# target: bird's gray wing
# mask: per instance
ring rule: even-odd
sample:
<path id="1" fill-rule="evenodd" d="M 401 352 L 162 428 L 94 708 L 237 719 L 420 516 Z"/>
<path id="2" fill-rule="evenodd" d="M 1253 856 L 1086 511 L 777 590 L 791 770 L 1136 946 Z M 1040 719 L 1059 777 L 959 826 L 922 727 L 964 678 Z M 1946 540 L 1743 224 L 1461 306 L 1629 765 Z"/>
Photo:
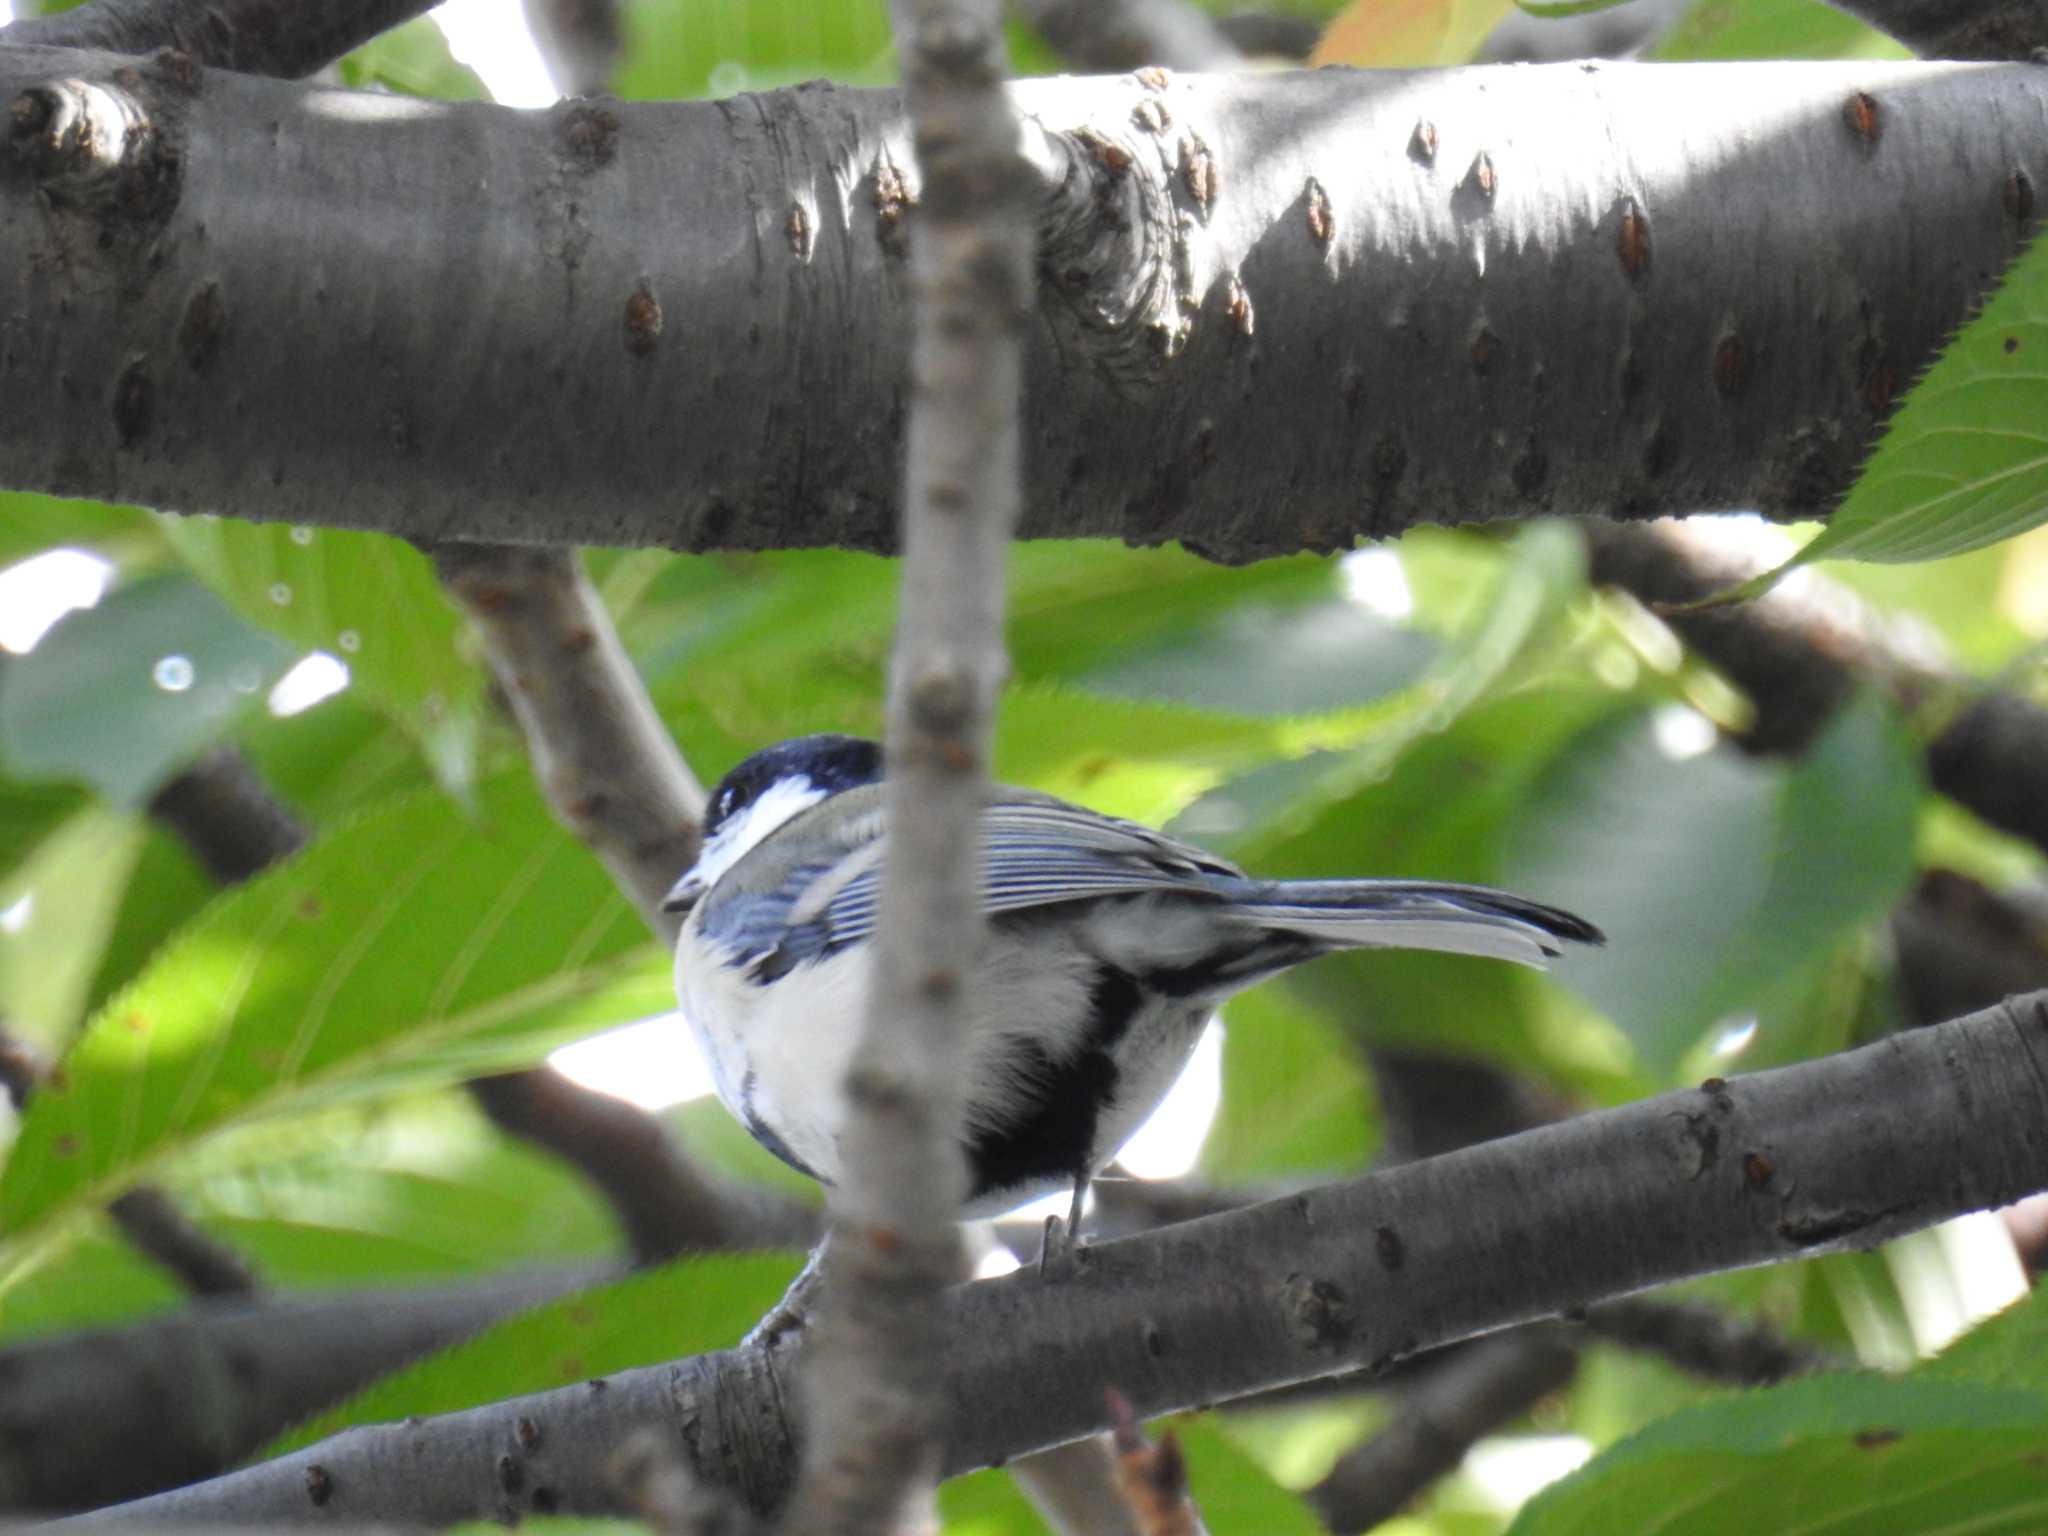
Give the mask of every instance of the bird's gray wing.
<path id="1" fill-rule="evenodd" d="M 984 813 L 983 907 L 990 916 L 1086 899 L 1161 891 L 1216 898 L 1211 881 L 1239 879 L 1241 873 L 1226 861 L 1138 825 L 1025 791 L 1001 790 Z M 705 934 L 754 959 L 766 976 L 872 936 L 876 919 L 885 841 L 877 836 L 824 861 L 784 865 L 768 890 L 758 881 L 705 916 Z"/>

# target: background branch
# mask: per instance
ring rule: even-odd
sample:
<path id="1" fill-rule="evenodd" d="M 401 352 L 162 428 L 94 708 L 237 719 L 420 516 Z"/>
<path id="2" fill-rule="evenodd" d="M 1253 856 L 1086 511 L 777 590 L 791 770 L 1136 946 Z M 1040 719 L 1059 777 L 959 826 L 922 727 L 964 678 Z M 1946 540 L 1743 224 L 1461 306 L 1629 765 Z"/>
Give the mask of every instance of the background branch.
<path id="1" fill-rule="evenodd" d="M 1070 1276 L 1052 1281 L 1028 1270 L 954 1289 L 945 1305 L 949 1474 L 1102 1429 L 1101 1386 L 1114 1385 L 1146 1416 L 1400 1360 L 1428 1348 L 1701 1273 L 1876 1243 L 1968 1210 L 2004 1205 L 2048 1180 L 2048 996 L 2037 992 L 1971 1016 L 1813 1062 L 1703 1085 L 1143 1236 L 1093 1245 Z M 498 1507 L 497 1450 L 520 1416 L 582 1414 L 592 1436 L 633 1421 L 685 1426 L 699 1476 L 735 1489 L 757 1510 L 774 1506 L 789 1486 L 792 1453 L 774 1352 L 756 1348 L 620 1376 L 597 1395 L 581 1388 L 518 1399 L 418 1426 L 364 1430 L 272 1463 L 102 1515 L 99 1521 L 286 1517 L 299 1508 L 308 1463 L 335 1476 L 338 1518 L 463 1519 Z M 567 1453 L 549 1469 L 564 1511 L 617 1507 L 595 1470 Z M 1751 1149 L 1767 1155 L 1772 1172 L 1761 1184 L 1744 1166 Z"/>
<path id="2" fill-rule="evenodd" d="M 311 5 L 288 0 L 92 0 L 72 11 L 17 20 L 0 31 L 0 45 L 92 49 L 133 55 L 171 48 L 211 67 L 282 78 L 297 78 L 314 72 L 384 32 L 428 10 L 432 0 L 324 0 Z"/>

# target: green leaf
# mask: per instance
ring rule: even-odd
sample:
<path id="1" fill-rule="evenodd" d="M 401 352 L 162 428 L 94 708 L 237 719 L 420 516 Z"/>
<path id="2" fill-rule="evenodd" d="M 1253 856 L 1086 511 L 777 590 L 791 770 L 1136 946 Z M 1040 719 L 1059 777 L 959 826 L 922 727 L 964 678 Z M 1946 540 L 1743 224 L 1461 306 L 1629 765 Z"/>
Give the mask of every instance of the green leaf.
<path id="1" fill-rule="evenodd" d="M 161 543 L 153 517 L 140 509 L 56 498 L 23 492 L 0 492 L 0 570 L 50 549 L 65 547 L 97 550 L 107 555 L 153 550 Z"/>
<path id="2" fill-rule="evenodd" d="M 0 1256 L 0 1277 L 19 1268 L 52 1225 L 95 1205 L 203 1135 L 254 1117 L 523 1062 L 593 1026 L 669 1007 L 668 965 L 600 866 L 544 813 L 523 771 L 484 789 L 474 823 L 439 795 L 411 799 L 356 820 L 291 861 L 220 897 L 100 1012 L 31 1108 L 0 1183 L 0 1230 L 15 1239 Z"/>
<path id="3" fill-rule="evenodd" d="M 1347 601 L 1335 599 L 1291 608 L 1242 603 L 1207 623 L 1138 651 L 1081 679 L 1088 688 L 1114 695 L 1170 700 L 1226 713 L 1287 716 L 1326 713 L 1381 698 L 1417 681 L 1438 649 L 1429 637 L 1401 628 Z"/>
<path id="4" fill-rule="evenodd" d="M 1337 802 L 1260 848 L 1253 872 L 1280 877 L 1401 876 L 1503 884 L 1501 850 L 1508 820 L 1564 744 L 1627 706 L 1626 697 L 1577 683 L 1528 689 L 1478 703 L 1444 731 L 1409 742 L 1385 777 L 1355 796 Z M 1548 978 L 1515 966 L 1464 957 L 1375 952 L 1333 956 L 1291 973 L 1283 985 L 1314 1004 L 1350 1038 L 1375 1047 L 1469 1054 L 1567 1083 L 1583 1095 L 1606 1103 L 1648 1088 L 1623 1074 L 1628 1051 L 1616 1032 Z"/>
<path id="5" fill-rule="evenodd" d="M 1509 558 L 1496 562 L 1491 580 L 1460 620 L 1460 627 L 1410 689 L 1372 705 L 1351 746 L 1264 765 L 1241 778 L 1224 783 L 1188 809 L 1173 829 L 1198 841 L 1213 840 L 1233 856 L 1262 866 L 1266 850 L 1293 838 L 1327 808 L 1361 794 L 1387 774 L 1410 746 L 1452 726 L 1465 712 L 1527 670 L 1560 629 L 1560 622 L 1585 589 L 1584 544 L 1568 526 L 1541 522 L 1521 530 L 1510 542 Z"/>
<path id="6" fill-rule="evenodd" d="M 10 874 L 34 856 L 35 852 L 90 800 L 86 791 L 73 784 L 47 781 L 24 783 L 0 780 L 0 878 Z M 4 676 L 5 663 L 0 661 L 0 676 Z"/>
<path id="7" fill-rule="evenodd" d="M 62 1050 L 74 1036 L 145 832 L 141 819 L 90 802 L 40 844 L 33 855 L 0 884 L 0 910 L 10 911 L 9 931 L 0 930 L 0 1020 L 47 1055 Z"/>
<path id="8" fill-rule="evenodd" d="M 1555 3 L 1547 3 L 1543 0 L 1514 0 L 1517 8 L 1535 18 L 1546 20 L 1559 20 L 1613 9 L 1630 2 L 1628 0 L 1559 0 Z"/>
<path id="9" fill-rule="evenodd" d="M 208 518 L 165 517 L 164 532 L 189 566 L 252 621 L 304 647 L 328 651 L 348 665 L 352 682 L 364 690 L 418 741 L 441 781 L 459 792 L 471 779 L 482 696 L 482 672 L 462 654 L 463 619 L 443 593 L 428 560 L 415 548 L 385 535 Z"/>
<path id="10" fill-rule="evenodd" d="M 29 655 L 10 660 L 0 678 L 0 766 L 18 777 L 83 779 L 119 805 L 138 805 L 169 775 L 213 742 L 289 665 L 292 653 L 270 636 L 241 622 L 202 586 L 181 576 L 165 575 L 137 582 L 61 619 Z"/>
<path id="11" fill-rule="evenodd" d="M 849 84 L 883 85 L 895 78 L 895 57 L 886 8 L 867 4 L 819 3 L 815 0 L 632 0 L 625 10 L 627 46 L 616 86 L 622 99 L 660 100 L 725 95 L 773 88 L 825 76 Z"/>
<path id="12" fill-rule="evenodd" d="M 126 879 L 83 1005 L 88 1012 L 97 1011 L 115 991 L 132 981 L 167 938 L 203 908 L 219 889 L 179 837 L 152 821 L 138 829 L 139 847 Z"/>
<path id="13" fill-rule="evenodd" d="M 1927 1533 L 2033 1533 L 2042 1529 L 2048 1510 L 2041 1477 L 2041 1447 L 2048 1437 L 2048 1299 L 2038 1292 L 1984 1323 L 1940 1357 L 1896 1378 L 1854 1371 L 1806 1380 L 1688 1408 L 1619 1443 L 1529 1503 L 1510 1536 L 1550 1536 L 1639 1529 L 1650 1515 L 1665 1536 L 1765 1530 L 1784 1536 L 1863 1529 L 1899 1536 Z"/>
<path id="14" fill-rule="evenodd" d="M 679 1260 L 535 1308 L 377 1382 L 281 1438 L 264 1453 L 273 1456 L 313 1442 L 352 1425 L 451 1412 L 624 1370 L 729 1347 L 776 1303 L 801 1267 L 801 1256 L 781 1253 L 711 1255 Z"/>
<path id="15" fill-rule="evenodd" d="M 1216 1419 L 1206 1416 L 1176 1419 L 1171 1426 L 1187 1458 L 1191 1493 L 1207 1527 L 1216 1532 L 1255 1532 L 1262 1536 L 1325 1536 L 1326 1529 L 1299 1497 L 1281 1486 L 1223 1431 Z"/>
<path id="16" fill-rule="evenodd" d="M 1955 555 L 2004 540 L 2048 521 L 2048 341 L 2048 242 L 2037 242 L 2016 262 L 1980 314 L 1963 328 L 1907 397 L 1864 471 L 1826 527 L 1784 569 L 1826 557 L 1902 563 Z"/>
<path id="17" fill-rule="evenodd" d="M 1227 1004 L 1221 1103 L 1199 1159 L 1204 1174 L 1218 1183 L 1242 1185 L 1314 1175 L 1327 1177 L 1364 1167 L 1376 1147 L 1379 1127 L 1372 1085 L 1357 1048 L 1321 1013 L 1307 1007 L 1286 989 L 1267 987 L 1248 992 Z"/>
<path id="18" fill-rule="evenodd" d="M 384 33 L 343 58 L 337 65 L 343 82 L 352 88 L 382 87 L 400 94 L 446 100 L 490 100 L 489 94 L 480 77 L 453 57 L 442 31 L 430 18 L 420 17 Z"/>
<path id="19" fill-rule="evenodd" d="M 1912 54 L 1900 43 L 1862 21 L 1819 0 L 1699 0 L 1680 23 L 1650 54 L 1659 61 L 1721 61 L 1759 59 L 1908 59 Z"/>
<path id="20" fill-rule="evenodd" d="M 1844 936 L 1886 911 L 1912 874 L 1914 829 L 1922 790 L 1918 754 L 1893 714 L 1872 697 L 1843 708 L 1811 751 L 1790 768 L 1745 758 L 1727 746 L 1679 759 L 1660 745 L 1655 718 L 1644 712 L 1597 724 L 1560 754 L 1517 811 L 1503 866 L 1507 885 L 1578 912 L 1608 931 L 1605 950 L 1567 955 L 1553 971 L 1625 1029 L 1649 1071 L 1667 1080 L 1705 1029 L 1759 999 Z"/>

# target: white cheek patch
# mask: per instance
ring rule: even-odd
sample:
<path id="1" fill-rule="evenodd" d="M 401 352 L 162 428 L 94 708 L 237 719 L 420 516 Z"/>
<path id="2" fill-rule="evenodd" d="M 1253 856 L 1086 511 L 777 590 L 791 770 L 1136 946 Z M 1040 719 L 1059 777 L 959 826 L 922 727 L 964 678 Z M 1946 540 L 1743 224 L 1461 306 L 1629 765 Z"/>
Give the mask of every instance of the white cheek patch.
<path id="1" fill-rule="evenodd" d="M 794 816 L 825 798 L 825 792 L 815 787 L 808 778 L 796 777 L 777 781 L 735 817 L 729 819 L 703 847 L 693 872 L 706 890 L 713 885 L 747 853 Z"/>

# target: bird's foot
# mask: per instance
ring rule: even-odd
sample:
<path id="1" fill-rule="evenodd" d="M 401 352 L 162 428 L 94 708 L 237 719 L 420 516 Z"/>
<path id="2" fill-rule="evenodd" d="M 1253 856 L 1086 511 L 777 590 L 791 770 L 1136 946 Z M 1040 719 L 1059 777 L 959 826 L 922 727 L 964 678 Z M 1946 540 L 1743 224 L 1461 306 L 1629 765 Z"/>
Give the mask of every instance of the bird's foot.
<path id="1" fill-rule="evenodd" d="M 1066 1280 L 1078 1273 L 1085 1255 L 1085 1247 L 1070 1219 L 1050 1214 L 1045 1220 L 1039 1266 L 1040 1277 L 1050 1280 Z"/>

